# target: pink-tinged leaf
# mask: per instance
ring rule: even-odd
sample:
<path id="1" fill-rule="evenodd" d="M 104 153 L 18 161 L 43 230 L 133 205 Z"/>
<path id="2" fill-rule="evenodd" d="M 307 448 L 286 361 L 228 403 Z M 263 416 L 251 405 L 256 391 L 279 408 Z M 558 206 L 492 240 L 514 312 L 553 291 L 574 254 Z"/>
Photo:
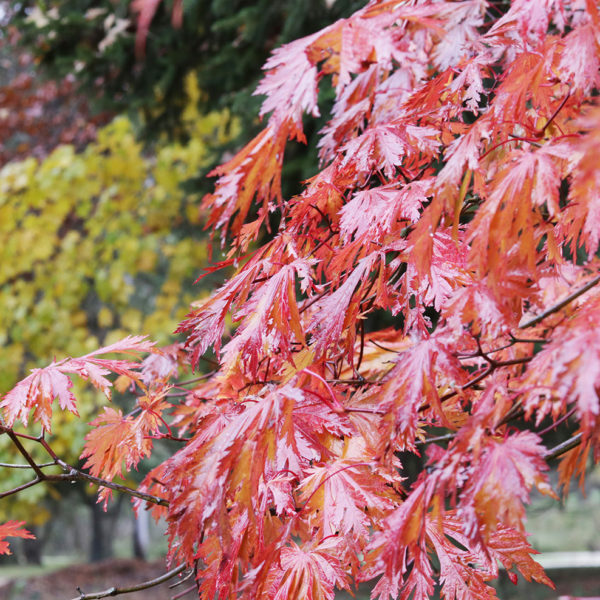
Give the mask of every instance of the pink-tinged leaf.
<path id="1" fill-rule="evenodd" d="M 578 27 L 565 36 L 564 40 L 565 46 L 559 66 L 562 77 L 572 84 L 572 91 L 588 92 L 599 85 L 600 80 L 599 70 L 600 64 L 600 54 L 598 46 L 598 31 L 591 21 Z"/>
<path id="2" fill-rule="evenodd" d="M 6 537 L 18 537 L 24 539 L 35 539 L 35 536 L 25 529 L 23 529 L 24 521 L 8 521 L 0 525 L 0 554 L 11 554 L 8 542 L 4 541 Z"/>
<path id="3" fill-rule="evenodd" d="M 425 525 L 429 499 L 426 490 L 426 486 L 421 479 L 401 505 L 390 513 L 379 530 L 374 533 L 365 557 L 366 565 L 364 572 L 365 579 L 383 575 L 373 590 L 371 598 L 378 596 L 383 600 L 387 600 L 389 596 L 396 599 L 404 583 L 404 577 L 410 566 L 411 557 L 414 556 L 421 568 L 422 581 L 412 582 L 420 588 L 429 588 L 432 584 L 431 571 L 426 564 L 428 560 L 425 547 Z"/>
<path id="4" fill-rule="evenodd" d="M 138 14 L 136 40 L 135 43 L 135 51 L 137 57 L 143 57 L 145 53 L 146 41 L 148 34 L 150 25 L 159 6 L 162 0 L 133 0 L 131 7 L 131 11 Z"/>
<path id="5" fill-rule="evenodd" d="M 369 63 L 375 62 L 382 68 L 388 70 L 392 67 L 392 59 L 396 57 L 397 47 L 394 38 L 394 33 L 387 26 L 390 20 L 390 15 L 384 14 L 376 18 L 365 19 L 353 18 L 344 21 L 341 28 L 341 38 L 339 60 L 339 74 L 337 80 L 337 88 L 338 94 L 351 80 L 351 74 L 362 72 Z"/>
<path id="6" fill-rule="evenodd" d="M 562 32 L 565 24 L 564 5 L 563 1 L 549 0 L 539 0 L 533 4 L 527 0 L 516 0 L 511 3 L 510 9 L 492 26 L 490 34 L 505 30 L 516 31 L 526 39 L 534 43 L 546 35 L 549 24 L 554 23 Z"/>
<path id="7" fill-rule="evenodd" d="M 31 411 L 34 411 L 34 420 L 40 422 L 47 431 L 51 431 L 52 404 L 57 397 L 61 408 L 68 410 L 77 415 L 75 398 L 70 389 L 72 385 L 71 379 L 61 371 L 61 363 L 55 363 L 42 369 L 33 369 L 31 375 L 20 382 L 10 391 L 5 395 L 0 405 L 4 410 L 4 414 L 8 425 L 12 426 L 16 420 L 20 420 L 26 426 Z"/>
<path id="8" fill-rule="evenodd" d="M 468 481 L 461 495 L 460 506 L 466 516 L 463 523 L 466 534 L 471 535 L 482 528 L 485 536 L 503 525 L 522 530 L 525 516 L 525 504 L 529 503 L 531 490 L 534 486 L 542 493 L 556 497 L 549 484 L 546 473 L 548 466 L 545 460 L 546 450 L 537 435 L 527 430 L 509 435 L 503 439 L 488 436 L 484 440 L 478 456 L 472 458 L 472 463 L 466 474 Z M 471 514 L 471 508 L 476 512 Z"/>
<path id="9" fill-rule="evenodd" d="M 444 32 L 439 42 L 435 47 L 432 54 L 434 63 L 439 70 L 444 70 L 450 67 L 455 67 L 464 56 L 469 55 L 476 51 L 481 52 L 481 50 L 477 45 L 479 38 L 478 28 L 483 25 L 485 12 L 488 6 L 485 0 L 470 0 L 459 4 L 447 3 L 440 3 L 439 12 L 440 21 L 443 22 Z M 482 86 L 480 91 L 484 91 Z"/>
<path id="10" fill-rule="evenodd" d="M 562 238 L 572 247 L 583 245 L 587 251 L 589 256 L 595 254 L 600 246 L 600 205 L 597 201 L 600 190 L 600 177 L 597 172 L 598 156 L 598 149 L 600 142 L 600 108 L 596 107 L 587 112 L 584 117 L 580 118 L 578 124 L 586 132 L 572 144 L 575 162 L 571 170 L 571 183 L 568 198 L 569 202 L 562 214 L 558 228 Z"/>
<path id="11" fill-rule="evenodd" d="M 443 312 L 449 326 L 457 335 L 461 335 L 466 328 L 473 336 L 482 336 L 491 343 L 501 335 L 505 335 L 518 325 L 522 312 L 522 305 L 527 293 L 526 274 L 514 273 L 512 282 L 510 276 L 500 282 L 496 289 L 490 287 L 484 278 L 459 288 L 449 296 L 445 304 Z M 522 294 L 514 293 L 523 290 Z"/>
<path id="12" fill-rule="evenodd" d="M 263 511 L 272 506 L 275 510 L 275 514 L 289 516 L 296 514 L 296 506 L 294 500 L 292 480 L 295 480 L 295 476 L 286 473 L 275 476 L 260 484 L 259 493 L 263 500 L 261 507 Z"/>
<path id="13" fill-rule="evenodd" d="M 142 361 L 140 378 L 145 385 L 150 386 L 162 385 L 170 379 L 177 377 L 180 365 L 187 363 L 187 355 L 183 348 L 183 344 L 176 343 L 169 346 L 161 348 L 159 352 L 152 353 Z"/>
<path id="14" fill-rule="evenodd" d="M 307 469 L 308 475 L 300 483 L 301 493 L 300 500 L 304 505 L 303 509 L 313 516 L 309 517 L 310 526 L 319 528 L 324 537 L 340 532 L 350 536 L 362 547 L 367 538 L 374 519 L 390 510 L 395 504 L 390 497 L 390 488 L 386 486 L 387 481 L 377 476 L 370 466 L 355 459 L 348 458 L 329 462 L 324 466 L 318 466 Z"/>
<path id="15" fill-rule="evenodd" d="M 269 578 L 273 582 L 264 596 L 269 600 L 286 600 L 290 598 L 301 598 L 305 600 L 334 600 L 335 588 L 344 589 L 349 589 L 346 575 L 336 555 L 336 541 L 331 538 L 318 545 L 307 544 L 305 549 L 291 541 L 289 546 L 282 548 L 279 560 L 274 563 Z"/>
<path id="16" fill-rule="evenodd" d="M 282 357 L 293 364 L 293 356 L 290 351 L 293 343 L 304 345 L 305 340 L 296 299 L 295 281 L 297 277 L 301 279 L 308 285 L 311 279 L 310 269 L 311 263 L 305 260 L 298 260 L 283 266 L 254 292 L 252 297 L 240 311 L 234 315 L 234 320 L 243 320 L 233 338 L 223 349 L 223 368 L 226 370 L 236 364 L 243 364 L 252 377 L 256 376 L 258 367 L 263 357 L 274 353 L 283 352 Z"/>
<path id="17" fill-rule="evenodd" d="M 304 393 L 289 385 L 272 391 L 267 388 L 262 396 L 250 397 L 241 412 L 231 416 L 229 422 L 211 439 L 207 439 L 201 430 L 187 446 L 166 462 L 166 471 L 161 474 L 161 481 L 172 503 L 190 516 L 190 522 L 175 520 L 170 524 L 170 535 L 179 537 L 183 554 L 192 556 L 198 532 L 209 523 L 217 523 L 218 535 L 229 536 L 231 524 L 227 506 L 233 502 L 238 510 L 254 512 L 256 503 L 261 501 L 258 494 L 261 480 L 268 481 L 273 473 L 283 472 L 292 473 L 299 477 L 311 460 L 320 460 L 326 451 L 320 438 L 330 430 L 338 435 L 351 432 L 349 425 L 343 426 L 342 418 L 329 410 L 324 402 L 305 398 Z"/>
<path id="18" fill-rule="evenodd" d="M 320 159 L 323 164 L 333 160 L 338 150 L 344 143 L 357 136 L 364 126 L 364 121 L 372 107 L 377 81 L 381 72 L 377 65 L 373 65 L 364 72 L 359 74 L 348 84 L 337 98 L 332 111 L 332 118 L 321 132 L 321 137 L 318 143 Z"/>
<path id="19" fill-rule="evenodd" d="M 112 372 L 131 378 L 137 377 L 133 370 L 139 367 L 139 363 L 128 360 L 98 358 L 101 354 L 116 353 L 134 354 L 151 351 L 155 346 L 144 336 L 129 336 L 111 345 L 99 349 L 82 357 L 73 359 L 65 359 L 41 369 L 33 369 L 31 374 L 5 395 L 0 405 L 3 409 L 7 422 L 11 427 L 17 419 L 26 425 L 30 414 L 33 410 L 34 421 L 40 422 L 46 431 L 51 432 L 52 404 L 57 397 L 60 407 L 77 415 L 76 399 L 70 390 L 72 383 L 71 378 L 66 374 L 76 374 L 84 380 L 89 380 L 110 399 L 112 383 L 104 376 Z"/>
<path id="20" fill-rule="evenodd" d="M 351 324 L 354 325 L 359 313 L 359 301 L 360 293 L 356 291 L 364 288 L 368 283 L 367 275 L 381 258 L 380 253 L 372 253 L 361 260 L 346 280 L 336 291 L 329 294 L 315 304 L 313 317 L 307 331 L 314 336 L 315 343 L 314 348 L 317 355 L 324 352 L 330 347 L 334 347 L 339 341 L 343 330 Z"/>
<path id="21" fill-rule="evenodd" d="M 484 117 L 476 122 L 465 134 L 456 138 L 447 145 L 444 154 L 444 165 L 436 179 L 437 186 L 441 189 L 447 188 L 452 190 L 455 186 L 459 186 L 465 171 L 467 168 L 474 171 L 479 167 L 480 154 L 486 140 L 490 139 L 491 131 L 491 125 Z"/>
<path id="22" fill-rule="evenodd" d="M 98 476 L 111 480 L 116 477 L 122 476 L 122 469 L 129 470 L 137 465 L 140 460 L 149 455 L 153 444 L 148 435 L 157 432 L 160 422 L 158 418 L 152 414 L 143 412 L 141 417 L 123 417 L 122 412 L 105 406 L 104 412 L 89 424 L 95 428 L 86 437 L 86 444 L 80 459 L 89 458 L 84 465 L 93 475 Z"/>
<path id="23" fill-rule="evenodd" d="M 204 540 L 196 546 L 195 560 L 202 561 L 203 565 L 202 575 L 198 582 L 198 594 L 200 598 L 224 599 L 232 597 L 232 593 L 235 589 L 238 578 L 238 568 L 247 553 L 248 541 L 248 527 L 250 523 L 248 513 L 241 512 L 233 524 L 231 535 L 228 539 L 228 543 L 225 547 L 220 538 L 216 535 L 198 536 Z"/>
<path id="24" fill-rule="evenodd" d="M 487 75 L 488 67 L 491 57 L 486 55 L 478 55 L 468 62 L 457 76 L 449 87 L 452 92 L 457 92 L 465 88 L 462 94 L 462 99 L 469 111 L 475 113 L 479 113 L 479 105 L 481 97 L 484 93 L 484 88 L 482 79 L 483 75 Z"/>
<path id="25" fill-rule="evenodd" d="M 160 416 L 161 408 L 156 401 L 152 403 L 140 398 L 141 413 L 137 417 L 129 416 L 124 417 L 121 410 L 116 410 L 111 407 L 105 407 L 104 412 L 90 423 L 93 428 L 85 437 L 85 444 L 80 459 L 87 459 L 83 466 L 93 475 L 109 481 L 121 477 L 127 472 L 136 467 L 140 461 L 150 455 L 153 447 L 152 435 L 158 433 L 161 423 Z M 108 500 L 112 491 L 107 488 L 102 488 L 100 499 Z"/>
<path id="26" fill-rule="evenodd" d="M 474 558 L 471 552 L 460 548 L 434 526 L 429 526 L 428 531 L 428 537 L 438 558 L 440 565 L 441 596 L 446 600 L 491 600 L 496 598 L 495 589 L 485 584 L 485 577 L 480 570 L 473 566 Z"/>
<path id="27" fill-rule="evenodd" d="M 315 63 L 309 60 L 307 53 L 308 48 L 323 32 L 319 32 L 312 35 L 287 44 L 275 50 L 263 68 L 268 71 L 253 95 L 267 95 L 260 112 L 261 117 L 271 112 L 270 123 L 277 127 L 291 118 L 294 125 L 298 139 L 304 139 L 302 131 L 302 116 L 305 111 L 316 117 L 320 115 L 317 102 L 318 82 L 318 71 Z"/>
<path id="28" fill-rule="evenodd" d="M 381 391 L 380 409 L 389 415 L 390 426 L 390 435 L 402 448 L 412 447 L 421 416 L 419 414 L 426 404 L 433 420 L 441 425 L 449 426 L 443 411 L 440 399 L 442 390 L 448 390 L 457 388 L 465 381 L 467 373 L 463 370 L 448 340 L 440 335 L 418 341 L 400 354 L 395 364 L 386 377 L 386 382 Z"/>
<path id="29" fill-rule="evenodd" d="M 137 29 L 135 43 L 135 53 L 137 58 L 143 58 L 145 54 L 146 44 L 150 26 L 160 4 L 163 0 L 134 0 L 131 4 L 131 10 L 134 14 L 137 13 Z M 183 0 L 173 0 L 171 22 L 173 27 L 178 28 L 182 27 L 183 13 Z"/>
<path id="30" fill-rule="evenodd" d="M 144 353 L 153 351 L 155 347 L 155 343 L 148 339 L 148 336 L 126 336 L 126 337 L 112 344 L 100 348 L 80 358 L 83 359 L 87 359 L 110 353 L 129 354 L 136 356 L 140 353 Z"/>
<path id="31" fill-rule="evenodd" d="M 202 208 L 210 211 L 206 228 L 221 229 L 223 242 L 228 232 L 239 235 L 243 228 L 254 201 L 258 207 L 258 218 L 251 227 L 251 231 L 244 231 L 244 242 L 240 247 L 244 250 L 248 243 L 257 237 L 260 228 L 271 210 L 282 202 L 281 189 L 281 171 L 286 144 L 290 134 L 294 133 L 292 121 L 287 121 L 279 126 L 271 125 L 264 129 L 227 163 L 211 171 L 209 175 L 219 175 L 214 193 L 206 195 L 202 202 Z"/>
<path id="32" fill-rule="evenodd" d="M 568 405 L 574 404 L 581 427 L 586 435 L 595 433 L 597 420 L 600 415 L 600 342 L 597 326 L 597 319 L 600 312 L 600 298 L 592 297 L 590 301 L 579 306 L 576 316 L 555 330 L 551 341 L 534 356 L 526 372 L 519 383 L 525 393 L 524 405 L 529 415 L 535 411 L 538 423 L 550 412 L 555 419 L 559 414 L 566 412 Z"/>
<path id="33" fill-rule="evenodd" d="M 401 165 L 406 155 L 416 151 L 433 156 L 439 147 L 438 131 L 429 127 L 419 127 L 402 122 L 373 126 L 357 137 L 346 143 L 341 149 L 345 156 L 341 163 L 340 168 L 350 169 L 360 174 L 368 174 L 375 170 L 382 170 L 387 177 L 393 177 L 397 167 Z"/>
<path id="34" fill-rule="evenodd" d="M 405 580 L 400 600 L 429 600 L 433 595 L 434 590 L 433 569 L 428 554 L 419 547 L 415 547 L 410 554 L 412 562 L 410 572 Z"/>
<path id="35" fill-rule="evenodd" d="M 529 544 L 524 533 L 515 529 L 501 526 L 491 535 L 488 541 L 487 548 L 493 561 L 492 565 L 496 566 L 495 560 L 498 560 L 505 568 L 508 571 L 514 567 L 516 567 L 527 581 L 535 581 L 546 585 L 555 590 L 555 587 L 544 571 L 543 567 L 532 558 L 531 554 L 539 554 Z M 493 576 L 498 576 L 496 571 Z"/>
<path id="36" fill-rule="evenodd" d="M 432 179 L 424 179 L 401 186 L 396 183 L 361 191 L 355 193 L 352 198 L 340 211 L 340 234 L 345 241 L 350 241 L 352 237 L 367 240 L 377 239 L 415 222 L 419 220 L 421 208 L 426 201 L 431 189 Z"/>
<path id="37" fill-rule="evenodd" d="M 407 261 L 406 272 L 401 278 L 400 293 L 398 297 L 398 311 L 402 310 L 408 313 L 413 295 L 417 300 L 417 311 L 426 306 L 432 306 L 439 311 L 444 307 L 455 292 L 471 281 L 467 266 L 468 246 L 462 239 L 455 240 L 448 230 L 439 229 L 433 233 L 429 233 L 417 231 L 414 235 L 408 236 L 410 245 L 407 251 L 410 255 Z M 423 261 L 423 257 L 419 255 L 422 246 L 419 239 L 420 234 L 426 236 L 431 243 L 431 255 L 427 261 Z M 410 330 L 409 326 L 405 326 L 405 330 Z"/>
<path id="38" fill-rule="evenodd" d="M 220 355 L 221 340 L 224 332 L 226 315 L 230 310 L 233 303 L 237 301 L 241 303 L 247 299 L 253 280 L 260 272 L 261 264 L 243 270 L 233 277 L 206 301 L 189 313 L 177 328 L 176 333 L 183 332 L 187 333 L 186 347 L 193 349 L 191 358 L 192 366 L 196 365 L 199 359 L 209 347 L 214 346 L 216 354 Z"/>

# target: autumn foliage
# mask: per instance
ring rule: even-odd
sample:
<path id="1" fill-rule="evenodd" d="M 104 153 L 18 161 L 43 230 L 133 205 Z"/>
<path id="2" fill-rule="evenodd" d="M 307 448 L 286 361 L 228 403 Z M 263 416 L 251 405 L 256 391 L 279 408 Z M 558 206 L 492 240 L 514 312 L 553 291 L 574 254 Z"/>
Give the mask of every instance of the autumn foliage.
<path id="1" fill-rule="evenodd" d="M 499 567 L 551 586 L 526 539 L 524 509 L 533 490 L 556 497 L 548 478 L 549 465 L 558 458 L 561 491 L 599 455 L 600 317 L 599 266 L 600 110 L 598 106 L 600 18 L 596 1 L 486 2 L 482 0 L 401 2 L 373 1 L 353 16 L 274 51 L 257 92 L 263 96 L 264 131 L 215 172 L 215 190 L 201 202 L 208 226 L 230 255 L 219 267 L 234 266 L 235 272 L 210 298 L 194 304 L 177 331 L 185 335 L 183 346 L 162 351 L 135 337 L 77 359 L 66 359 L 34 372 L 3 397 L 4 432 L 17 442 L 41 443 L 61 472 L 52 476 L 36 465 L 34 482 L 72 477 L 99 483 L 104 501 L 115 490 L 133 495 L 139 511 L 148 507 L 167 520 L 171 561 L 194 567 L 199 597 L 332 600 L 335 589 L 351 589 L 356 582 L 374 580 L 373 598 L 425 599 L 439 586 L 444 599 L 492 598 Z M 109 407 L 95 419 L 83 452 L 83 471 L 66 464 L 52 452 L 51 415 L 56 408 L 77 412 L 69 378 L 81 375 L 110 396 L 109 371 L 120 375 L 119 383 L 136 389 L 137 401 L 128 414 Z M 316 118 L 323 109 L 331 114 L 319 141 L 321 168 L 294 199 L 281 197 L 281 170 L 289 141 L 304 141 L 305 114 Z M 155 439 L 176 439 L 182 448 L 148 474 L 139 489 L 126 488 L 114 480 L 152 452 Z M 175 377 L 180 363 L 210 365 L 213 370 L 183 385 Z M 17 421 L 46 433 L 43 438 L 16 432 Z M 13 523 L 0 527 L 0 535 L 15 535 Z M 130 355 L 147 351 L 150 357 L 138 363 Z M 126 352 L 126 358 L 101 357 L 108 352 Z M 421 466 L 416 478 L 406 466 Z"/>

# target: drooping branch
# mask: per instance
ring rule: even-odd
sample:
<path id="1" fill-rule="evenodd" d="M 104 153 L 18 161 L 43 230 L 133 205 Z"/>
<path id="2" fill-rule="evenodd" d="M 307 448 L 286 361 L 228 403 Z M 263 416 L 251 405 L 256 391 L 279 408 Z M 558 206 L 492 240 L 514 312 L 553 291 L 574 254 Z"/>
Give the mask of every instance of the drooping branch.
<path id="1" fill-rule="evenodd" d="M 8 436 L 27 463 L 26 465 L 15 465 L 9 464 L 1 465 L 10 468 L 31 468 L 37 476 L 32 480 L 14 488 L 0 493 L 0 498 L 6 497 L 43 482 L 59 482 L 63 481 L 72 482 L 80 480 L 90 482 L 140 499 L 149 503 L 167 507 L 170 503 L 164 498 L 141 492 L 134 488 L 104 479 L 96 477 L 76 468 L 59 458 L 43 436 L 35 438 L 28 436 L 32 441 L 40 444 L 51 458 L 53 462 L 38 464 L 20 441 L 20 436 L 9 427 L 2 425 L 0 431 Z M 63 474 L 49 474 L 42 472 L 43 467 L 58 466 L 63 470 Z"/>
<path id="2" fill-rule="evenodd" d="M 57 464 L 68 472 L 64 475 L 47 475 L 43 478 L 48 481 L 62 480 L 73 481 L 81 480 L 90 482 L 98 485 L 104 487 L 135 497 L 150 503 L 162 506 L 169 506 L 169 502 L 163 498 L 141 492 L 136 489 L 127 486 L 93 476 L 83 471 L 77 469 L 69 465 L 60 459 Z"/>
<path id="3" fill-rule="evenodd" d="M 155 587 L 171 579 L 188 568 L 186 564 L 181 564 L 159 577 L 133 586 L 118 588 L 114 586 L 103 591 L 91 593 L 88 594 L 81 591 L 79 587 L 77 589 L 81 594 L 72 600 L 95 600 L 107 597 L 136 592 Z"/>

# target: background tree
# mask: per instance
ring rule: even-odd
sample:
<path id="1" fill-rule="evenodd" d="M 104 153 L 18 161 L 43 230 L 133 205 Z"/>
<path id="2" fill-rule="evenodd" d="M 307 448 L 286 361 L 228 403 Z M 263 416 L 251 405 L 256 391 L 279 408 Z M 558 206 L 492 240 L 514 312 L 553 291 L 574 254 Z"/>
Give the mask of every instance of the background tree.
<path id="1" fill-rule="evenodd" d="M 95 138 L 97 127 L 107 122 L 110 116 L 106 113 L 90 114 L 88 101 L 84 95 L 74 93 L 74 78 L 70 73 L 56 80 L 41 76 L 30 49 L 18 43 L 21 35 L 12 22 L 14 18 L 13 3 L 0 2 L 0 90 L 0 164 L 29 157 L 43 158 L 60 143 L 72 144 L 79 149 Z"/>
<path id="2" fill-rule="evenodd" d="M 199 596 L 226 598 L 326 598 L 358 581 L 377 579 L 373 597 L 429 598 L 438 584 L 443 598 L 493 598 L 499 562 L 509 573 L 551 585 L 526 540 L 523 511 L 533 489 L 555 497 L 547 478 L 548 463 L 560 456 L 560 486 L 566 491 L 574 474 L 584 477 L 588 460 L 598 460 L 600 356 L 597 320 L 600 302 L 597 146 L 600 19 L 596 2 L 506 3 L 467 2 L 371 2 L 352 16 L 274 51 L 257 91 L 266 96 L 260 112 L 268 117 L 264 130 L 218 170 L 215 191 L 201 202 L 214 234 L 233 241 L 228 260 L 217 266 L 235 265 L 236 273 L 208 299 L 195 304 L 180 326 L 194 365 L 213 347 L 219 359 L 218 370 L 173 403 L 170 371 L 144 376 L 155 355 L 139 364 L 130 355 L 157 350 L 137 336 L 33 372 L 3 397 L 4 432 L 35 472 L 29 487 L 45 481 L 84 479 L 102 484 L 101 499 L 107 501 L 112 491 L 126 492 L 167 519 L 171 560 L 193 569 Z M 75 414 L 78 405 L 68 386 L 74 373 L 110 395 L 109 371 L 139 388 L 139 397 L 128 414 L 109 406 L 93 420 L 83 453 L 86 471 L 67 465 L 52 448 L 53 403 Z M 322 166 L 300 194 L 288 200 L 281 194 L 281 169 L 289 140 L 305 141 L 303 114 L 319 115 L 319 86 L 329 77 L 336 99 L 319 144 Z M 168 438 L 182 446 L 134 489 L 114 481 L 152 453 L 154 438 Z M 416 476 L 408 477 L 406 456 L 425 453 L 428 461 Z M 47 471 L 35 462 L 23 442 L 43 448 L 52 464 Z M 14 428 L 31 421 L 45 436 L 27 436 Z M 23 533 L 11 522 L 0 533 Z M 394 323 L 381 329 L 381 313 Z M 554 429 L 564 438 L 556 445 Z"/>
<path id="3" fill-rule="evenodd" d="M 341 16 L 346 16 L 363 4 L 357 0 L 308 0 L 304 2 L 247 2 L 243 0 L 194 0 L 190 2 L 150 0 L 91 1 L 85 0 L 55 2 L 47 6 L 37 2 L 23 2 L 13 21 L 23 37 L 23 43 L 55 77 L 73 76 L 84 95 L 91 98 L 97 108 L 114 112 L 142 113 L 146 134 L 152 136 L 159 132 L 177 136 L 187 133 L 180 127 L 186 104 L 181 92 L 185 78 L 193 73 L 203 94 L 197 99 L 201 112 L 226 108 L 243 120 L 246 139 L 256 127 L 256 113 L 260 101 L 252 96 L 260 75 L 259 69 L 274 47 L 317 30 Z"/>
<path id="4" fill-rule="evenodd" d="M 181 92 L 187 77 L 193 76 L 202 92 L 196 100 L 199 113 L 226 110 L 242 122 L 235 136 L 230 139 L 229 150 L 238 149 L 258 132 L 260 126 L 256 117 L 261 100 L 253 94 L 260 76 L 260 68 L 274 47 L 311 33 L 360 7 L 363 0 L 309 0 L 302 2 L 283 2 L 232 0 L 194 0 L 190 2 L 143 0 L 131 0 L 91 2 L 87 0 L 73 2 L 69 0 L 45 5 L 34 1 L 21 3 L 11 22 L 18 29 L 22 46 L 32 54 L 54 81 L 67 78 L 88 102 L 93 114 L 126 114 L 134 121 L 137 131 L 146 142 L 152 142 L 162 135 L 185 141 L 187 133 L 182 121 L 187 99 Z M 316 132 L 324 122 L 306 128 L 314 152 L 298 152 L 286 162 L 282 186 L 290 196 L 299 192 L 299 182 L 313 174 L 317 164 Z M 330 103 L 334 94 L 329 90 L 323 94 Z M 206 192 L 198 178 L 196 191 Z"/>

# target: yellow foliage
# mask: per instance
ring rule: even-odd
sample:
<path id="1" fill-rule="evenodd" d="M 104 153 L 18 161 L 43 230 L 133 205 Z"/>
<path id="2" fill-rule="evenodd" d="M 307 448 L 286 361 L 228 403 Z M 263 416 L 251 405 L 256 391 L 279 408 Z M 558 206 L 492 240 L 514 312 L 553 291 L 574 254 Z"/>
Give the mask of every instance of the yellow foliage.
<path id="1" fill-rule="evenodd" d="M 160 344 L 174 341 L 168 337 L 188 308 L 191 295 L 183 293 L 200 272 L 207 254 L 198 215 L 198 197 L 182 191 L 181 184 L 207 166 L 211 158 L 211 149 L 236 133 L 228 114 L 198 115 L 194 100 L 199 92 L 189 80 L 187 93 L 191 101 L 186 115 L 189 143 L 162 143 L 148 156 L 135 138 L 132 122 L 121 116 L 99 132 L 98 140 L 77 153 L 71 145 L 60 146 L 41 162 L 32 158 L 5 165 L 0 171 L 0 395 L 7 391 L 32 368 L 43 366 L 55 359 L 81 355 L 131 334 L 148 334 Z M 77 389 L 82 419 L 73 419 L 59 411 L 53 447 L 64 459 L 76 461 L 91 416 L 97 408 L 95 390 Z M 43 486 L 33 486 L 17 499 L 31 524 L 31 508 L 46 492 Z M 32 475 L 25 470 L 3 469 L 3 489 L 18 485 Z M 4 460 L 18 461 L 6 436 L 0 436 L 0 454 Z M 38 510 L 36 523 L 46 520 L 48 514 Z M 11 514 L 15 519 L 15 503 L 9 503 Z"/>
<path id="2" fill-rule="evenodd" d="M 199 93 L 190 77 L 186 86 L 191 103 L 186 118 L 191 138 L 187 144 L 162 144 L 151 157 L 145 156 L 129 120 L 120 116 L 99 132 L 98 139 L 79 154 L 69 145 L 60 146 L 40 163 L 31 158 L 19 163 L 9 163 L 0 172 L 0 287 L 0 340 L 11 352 L 0 352 L 1 391 L 5 391 L 29 368 L 44 364 L 56 356 L 77 355 L 88 350 L 90 336 L 100 343 L 113 338 L 111 327 L 124 334 L 159 334 L 180 310 L 181 287 L 197 275 L 206 256 L 205 242 L 198 225 L 198 197 L 190 197 L 180 189 L 182 182 L 196 175 L 210 158 L 210 142 L 219 143 L 225 140 L 228 115 L 212 114 L 201 118 L 193 104 Z M 24 354 L 29 358 L 25 365 L 21 359 Z"/>

